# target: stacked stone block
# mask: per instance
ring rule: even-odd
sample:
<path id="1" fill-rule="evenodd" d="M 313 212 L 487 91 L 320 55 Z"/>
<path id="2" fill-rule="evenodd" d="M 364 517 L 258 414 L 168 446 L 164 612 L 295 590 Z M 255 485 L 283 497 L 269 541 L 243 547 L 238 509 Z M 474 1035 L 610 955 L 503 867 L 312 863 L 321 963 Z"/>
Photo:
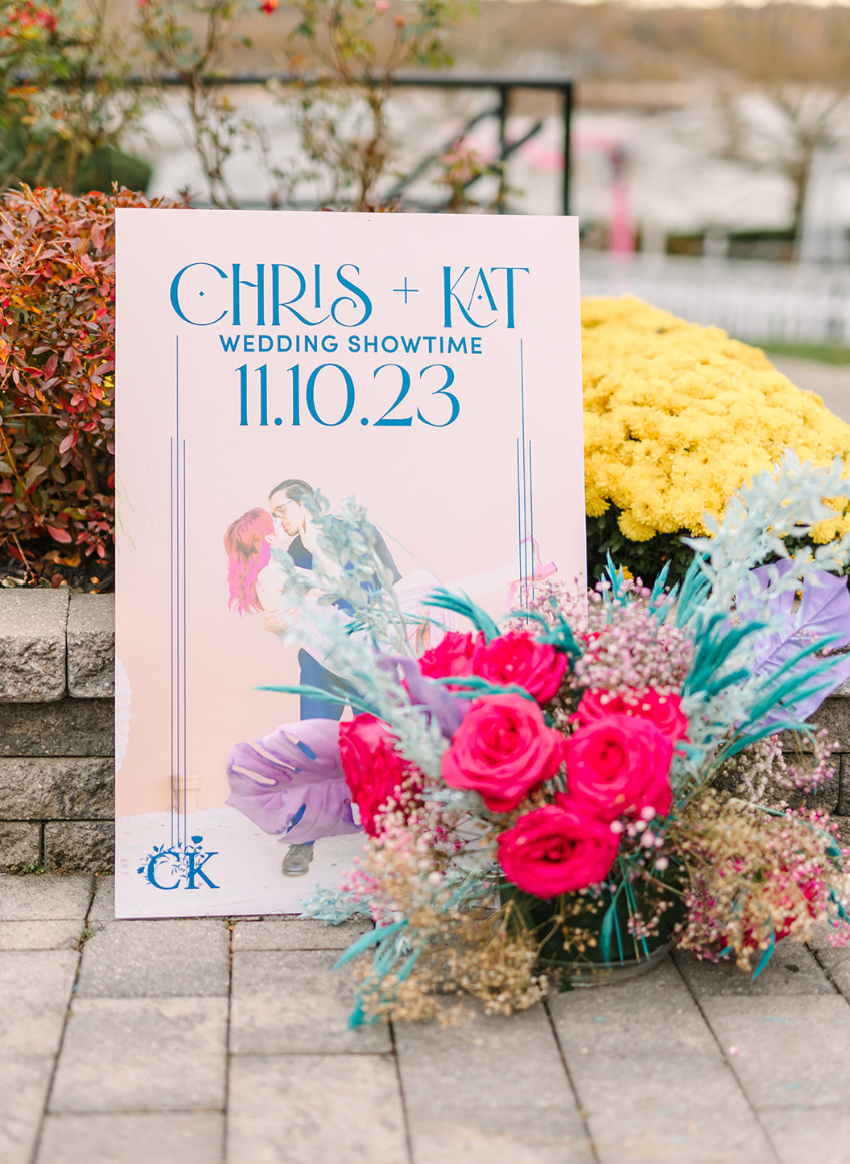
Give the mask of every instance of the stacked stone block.
<path id="1" fill-rule="evenodd" d="M 71 595 L 67 590 L 0 590 L 0 870 L 36 866 L 54 870 L 105 870 L 113 865 L 114 760 L 113 725 L 114 664 L 114 595 Z"/>

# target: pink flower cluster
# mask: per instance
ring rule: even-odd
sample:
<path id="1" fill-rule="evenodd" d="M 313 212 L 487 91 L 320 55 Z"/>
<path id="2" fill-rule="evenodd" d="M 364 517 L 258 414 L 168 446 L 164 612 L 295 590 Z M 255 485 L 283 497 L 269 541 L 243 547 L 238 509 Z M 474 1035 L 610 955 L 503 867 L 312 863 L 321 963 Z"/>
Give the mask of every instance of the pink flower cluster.
<path id="1" fill-rule="evenodd" d="M 370 714 L 359 714 L 351 721 L 340 724 L 339 735 L 340 757 L 344 775 L 352 796 L 359 809 L 363 827 L 370 836 L 377 837 L 381 832 L 379 817 L 392 805 L 401 809 L 414 806 L 417 802 L 416 794 L 422 788 L 422 773 L 396 749 L 396 741 L 383 721 Z"/>
<path id="2" fill-rule="evenodd" d="M 486 643 L 483 636 L 451 632 L 444 637 L 437 647 L 425 652 L 419 662 L 421 672 L 425 677 L 440 678 L 477 676 L 497 685 L 518 685 L 541 704 L 547 703 L 557 694 L 567 667 L 567 658 L 548 644 L 540 641 L 526 631 L 515 629 Z"/>
<path id="3" fill-rule="evenodd" d="M 473 697 L 443 756 L 441 777 L 448 787 L 477 793 L 490 813 L 506 817 L 495 821 L 499 862 L 506 877 L 520 888 L 544 899 L 603 881 L 617 858 L 623 834 L 641 837 L 641 844 L 657 844 L 646 823 L 669 814 L 673 803 L 669 773 L 676 741 L 685 738 L 688 727 L 679 696 L 652 688 L 584 691 L 566 735 L 552 727 L 552 702 L 574 682 L 566 655 L 525 630 L 512 630 L 487 642 L 482 635 L 451 633 L 418 661 L 423 677 L 459 681 L 445 686 L 459 692 L 473 675 L 496 686 L 520 689 Z M 375 817 L 411 775 L 411 766 L 396 749 L 385 725 L 371 716 L 361 715 L 339 729 L 343 769 L 368 831 L 375 836 Z M 530 796 L 537 796 L 538 806 L 511 818 Z"/>
<path id="4" fill-rule="evenodd" d="M 525 631 L 515 630 L 486 643 L 481 636 L 450 634 L 420 661 L 422 674 L 445 678 L 475 675 L 503 685 L 514 684 L 523 688 L 536 702 L 517 695 L 486 695 L 475 700 L 456 732 L 442 762 L 442 778 L 449 787 L 478 791 L 490 812 L 508 814 L 565 768 L 566 792 L 553 790 L 551 802 L 524 814 L 498 835 L 498 857 L 505 875 L 521 889 L 544 898 L 585 887 L 604 879 L 616 858 L 623 829 L 621 818 L 645 821 L 668 814 L 673 804 L 669 775 L 675 741 L 684 737 L 688 728 L 679 697 L 654 690 L 587 691 L 576 713 L 577 730 L 567 739 L 548 725 L 540 708 L 557 695 L 566 672 L 567 658 Z"/>
<path id="5" fill-rule="evenodd" d="M 624 818 L 644 824 L 657 816 L 667 816 L 673 804 L 669 775 L 675 738 L 651 719 L 622 709 L 608 714 L 603 704 L 603 713 L 587 721 L 563 742 L 567 792 L 554 794 L 553 802 L 523 815 L 498 838 L 499 860 L 507 878 L 525 891 L 541 897 L 575 891 L 605 879 L 619 853 Z M 654 844 L 650 832 L 643 834 Z M 583 709 L 588 713 L 593 701 Z"/>
<path id="6" fill-rule="evenodd" d="M 27 30 L 40 26 L 48 32 L 55 32 L 57 28 L 57 17 L 48 7 L 38 7 L 30 0 L 26 0 L 26 3 L 6 15 L 6 26 L 0 32 L 0 37 L 8 37 L 17 35 L 27 37 Z"/>

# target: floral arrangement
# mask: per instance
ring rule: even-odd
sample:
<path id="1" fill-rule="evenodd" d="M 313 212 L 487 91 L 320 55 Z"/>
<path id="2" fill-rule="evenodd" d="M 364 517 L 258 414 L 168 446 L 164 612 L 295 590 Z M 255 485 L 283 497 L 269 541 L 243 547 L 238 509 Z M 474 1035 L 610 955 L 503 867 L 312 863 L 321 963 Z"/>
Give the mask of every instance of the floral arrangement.
<path id="1" fill-rule="evenodd" d="M 734 490 L 776 461 L 787 447 L 819 466 L 850 453 L 850 427 L 832 414 L 815 395 L 798 389 L 757 349 L 730 339 L 722 330 L 693 325 L 632 298 L 589 299 L 582 302 L 582 337 L 586 487 L 589 550 L 592 563 L 601 567 L 609 550 L 622 563 L 653 577 L 663 560 L 672 560 L 677 578 L 687 566 L 688 551 L 681 546 L 680 537 L 705 535 L 704 512 L 719 518 Z M 850 511 L 842 494 L 811 533 L 815 543 L 825 543 L 850 531 Z"/>
<path id="2" fill-rule="evenodd" d="M 732 955 L 741 967 L 760 973 L 781 937 L 808 940 L 816 924 L 827 923 L 836 944 L 850 940 L 845 857 L 826 814 L 817 809 L 817 789 L 830 777 L 830 743 L 805 719 L 850 670 L 850 594 L 840 573 L 850 557 L 850 536 L 813 550 L 806 540 L 842 487 L 843 464 L 814 467 L 789 454 L 731 498 L 721 522 L 705 517 L 712 536 L 690 541 L 693 560 L 682 585 L 667 589 L 662 576 L 650 590 L 610 564 L 608 578 L 585 597 L 556 582 L 535 583 L 500 624 L 465 597 L 437 587 L 428 600 L 436 640 L 416 658 L 407 623 L 426 616 L 403 610 L 387 584 L 363 511 L 351 502 L 332 518 L 323 499 L 310 500 L 323 552 L 309 580 L 293 568 L 288 602 L 315 602 L 315 589 L 325 590 L 325 604 L 346 602 L 355 614 L 328 649 L 328 666 L 345 679 L 346 691 L 324 697 L 350 703 L 356 715 L 349 722 L 307 721 L 299 770 L 329 772 L 331 750 L 358 810 L 368 841 L 341 891 L 318 890 L 304 915 L 335 923 L 365 911 L 377 923 L 341 959 L 363 957 L 359 998 L 352 1021 L 446 1015 L 438 995 L 455 991 L 480 998 L 489 1012 L 524 1008 L 586 974 L 645 963 L 674 942 L 710 960 Z M 784 730 L 810 737 L 813 763 L 786 766 L 777 738 Z M 763 803 L 767 780 L 808 794 L 809 807 Z M 469 630 L 445 631 L 446 611 L 469 622 Z"/>

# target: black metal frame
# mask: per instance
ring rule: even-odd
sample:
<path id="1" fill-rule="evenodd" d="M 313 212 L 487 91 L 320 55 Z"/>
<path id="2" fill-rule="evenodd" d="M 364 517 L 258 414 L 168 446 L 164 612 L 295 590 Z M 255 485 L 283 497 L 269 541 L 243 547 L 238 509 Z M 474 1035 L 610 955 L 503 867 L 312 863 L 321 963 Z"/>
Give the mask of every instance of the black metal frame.
<path id="1" fill-rule="evenodd" d="M 442 150 L 423 159 L 403 178 L 393 186 L 387 197 L 396 198 L 443 155 L 458 137 L 464 135 L 478 123 L 489 118 L 497 118 L 499 128 L 499 163 L 505 162 L 519 147 L 539 133 L 544 122 L 538 121 L 517 141 L 507 142 L 506 129 L 512 93 L 521 90 L 553 92 L 560 95 L 564 132 L 564 163 L 561 205 L 564 216 L 570 214 L 571 125 L 574 102 L 574 87 L 571 78 L 536 78 L 505 76 L 460 76 L 452 74 L 435 75 L 412 73 L 395 75 L 388 84 L 389 89 L 414 87 L 451 90 L 491 90 L 497 95 L 497 104 L 471 118 L 465 125 L 460 135 L 455 134 Z M 204 86 L 224 86 L 265 85 L 270 81 L 290 85 L 316 85 L 324 83 L 320 80 L 284 73 L 262 75 L 248 74 L 204 76 L 201 81 Z M 185 83 L 180 77 L 168 76 L 152 80 L 145 78 L 132 78 L 135 85 L 161 84 L 171 87 L 182 87 Z M 470 179 L 469 186 L 480 180 L 481 176 Z M 504 204 L 500 204 L 499 211 L 505 212 Z M 379 83 L 368 79 L 367 84 Z"/>

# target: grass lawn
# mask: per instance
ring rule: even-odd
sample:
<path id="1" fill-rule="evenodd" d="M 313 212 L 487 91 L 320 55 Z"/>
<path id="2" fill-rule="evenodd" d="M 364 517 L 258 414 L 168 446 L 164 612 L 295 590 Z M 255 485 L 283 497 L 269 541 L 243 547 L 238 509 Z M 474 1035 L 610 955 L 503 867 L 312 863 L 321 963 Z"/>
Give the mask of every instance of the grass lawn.
<path id="1" fill-rule="evenodd" d="M 756 343 L 752 345 L 762 348 L 767 355 L 786 356 L 813 360 L 828 364 L 839 365 L 850 364 L 850 347 L 839 344 L 824 344 L 820 345 L 797 343 L 780 343 L 772 341 L 764 343 Z M 753 341 L 744 341 L 750 343 Z"/>

